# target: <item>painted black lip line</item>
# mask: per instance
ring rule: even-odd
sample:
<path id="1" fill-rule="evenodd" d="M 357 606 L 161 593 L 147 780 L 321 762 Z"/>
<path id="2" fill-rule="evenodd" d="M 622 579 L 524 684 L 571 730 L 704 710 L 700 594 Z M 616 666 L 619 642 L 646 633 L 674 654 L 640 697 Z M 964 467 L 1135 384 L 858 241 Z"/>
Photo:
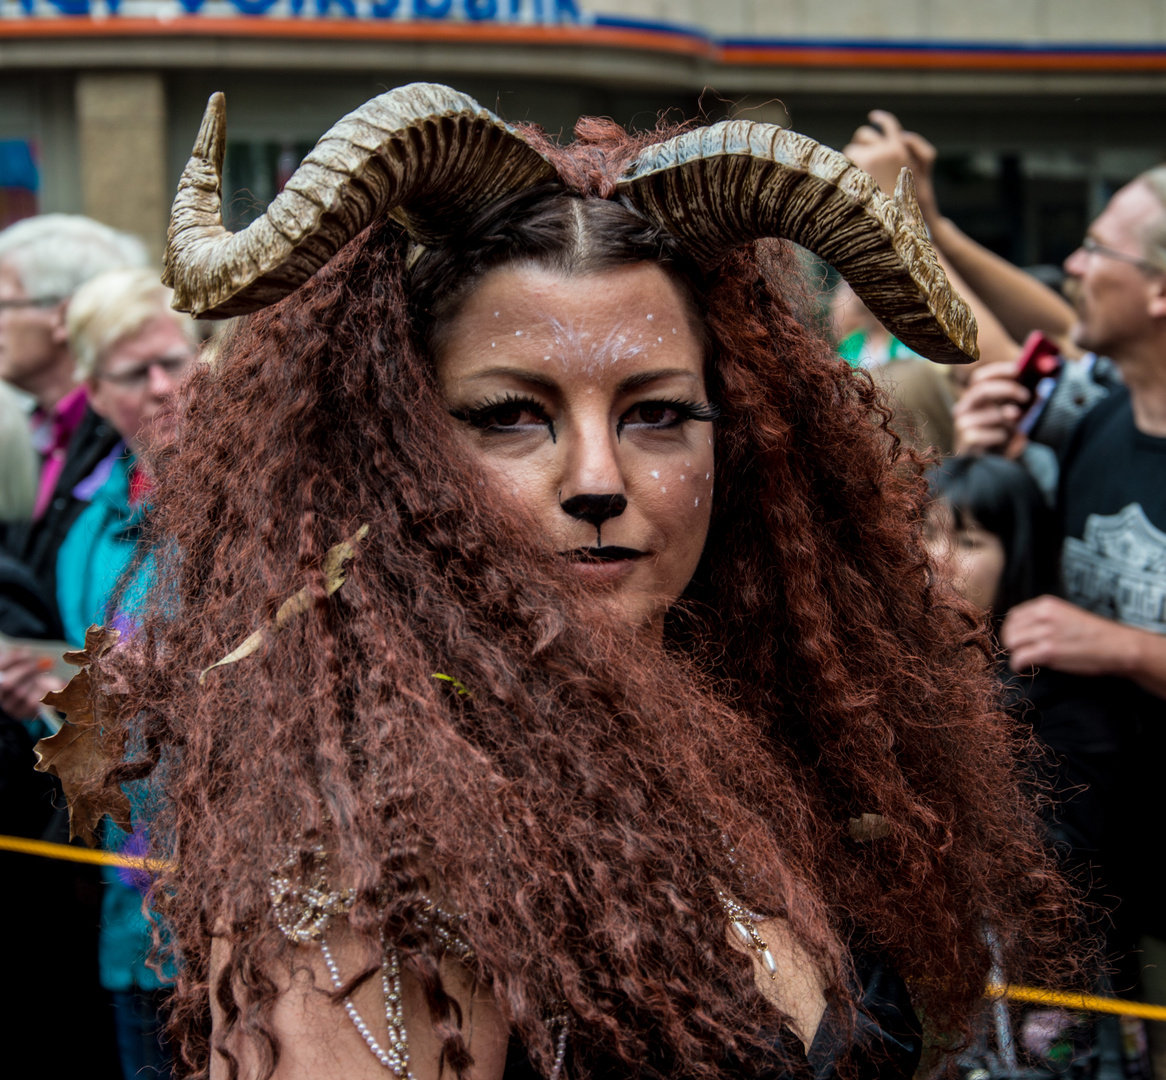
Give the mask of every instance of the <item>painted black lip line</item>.
<path id="1" fill-rule="evenodd" d="M 569 557 L 578 561 L 597 562 L 644 558 L 645 552 L 630 548 L 611 545 L 600 547 L 592 547 L 576 549 L 563 553 Z"/>

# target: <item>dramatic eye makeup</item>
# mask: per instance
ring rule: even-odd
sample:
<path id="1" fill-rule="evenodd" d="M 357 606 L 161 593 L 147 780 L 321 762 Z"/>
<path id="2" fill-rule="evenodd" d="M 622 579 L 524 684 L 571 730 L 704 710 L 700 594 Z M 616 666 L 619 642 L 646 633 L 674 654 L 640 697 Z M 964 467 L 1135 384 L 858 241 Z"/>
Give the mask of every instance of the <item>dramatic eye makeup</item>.
<path id="1" fill-rule="evenodd" d="M 687 421 L 712 422 L 720 416 L 720 410 L 715 404 L 690 400 L 670 399 L 653 399 L 636 403 L 623 414 L 617 424 L 617 436 L 627 429 L 638 430 L 670 430 L 678 427 Z"/>
<path id="2" fill-rule="evenodd" d="M 554 442 L 558 440 L 555 425 L 543 404 L 533 397 L 510 392 L 498 397 L 491 397 L 475 405 L 450 410 L 450 416 L 488 434 L 526 434 L 539 427 L 545 427 Z M 689 421 L 712 422 L 720 416 L 720 409 L 713 403 L 681 399 L 651 399 L 636 403 L 626 410 L 617 422 L 617 438 L 626 430 L 641 431 L 665 431 L 674 429 Z"/>
<path id="3" fill-rule="evenodd" d="M 461 409 L 449 410 L 452 417 L 484 432 L 493 433 L 525 433 L 536 427 L 546 427 L 554 441 L 556 437 L 555 427 L 542 404 L 533 397 L 510 392 L 498 397 L 488 398 L 478 404 Z"/>

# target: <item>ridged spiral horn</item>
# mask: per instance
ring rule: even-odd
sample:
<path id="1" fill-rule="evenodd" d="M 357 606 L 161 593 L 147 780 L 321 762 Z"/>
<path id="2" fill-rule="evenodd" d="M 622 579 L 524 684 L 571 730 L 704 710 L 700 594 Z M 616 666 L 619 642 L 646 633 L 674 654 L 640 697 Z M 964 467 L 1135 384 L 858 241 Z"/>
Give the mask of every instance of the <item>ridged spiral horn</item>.
<path id="1" fill-rule="evenodd" d="M 748 121 L 725 121 L 645 148 L 623 173 L 616 190 L 645 215 L 689 243 L 697 259 L 711 266 L 729 249 L 754 238 L 781 237 L 798 243 L 831 264 L 891 334 L 921 355 L 949 365 L 978 359 L 976 322 L 966 303 L 950 284 L 927 237 L 909 170 L 902 170 L 894 197 L 885 196 L 873 178 L 840 154 L 804 136 L 776 126 Z"/>
<path id="2" fill-rule="evenodd" d="M 553 179 L 554 168 L 515 131 L 468 96 L 436 84 L 413 84 L 379 95 L 343 118 L 322 137 L 261 217 L 234 235 L 222 226 L 221 183 L 226 134 L 224 96 L 218 92 L 210 98 L 190 160 L 183 172 L 171 214 L 163 280 L 175 290 L 174 306 L 198 317 L 225 317 L 249 313 L 278 301 L 296 289 L 373 220 L 388 214 L 401 221 L 416 240 L 429 244 L 445 239 L 481 208 L 513 191 Z"/>

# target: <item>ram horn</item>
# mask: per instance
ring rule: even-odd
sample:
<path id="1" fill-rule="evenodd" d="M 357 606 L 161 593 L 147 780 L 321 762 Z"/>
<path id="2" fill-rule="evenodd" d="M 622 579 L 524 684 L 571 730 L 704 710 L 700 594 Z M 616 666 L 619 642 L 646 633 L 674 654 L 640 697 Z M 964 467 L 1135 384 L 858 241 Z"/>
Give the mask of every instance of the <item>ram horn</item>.
<path id="1" fill-rule="evenodd" d="M 886 196 L 871 177 L 842 155 L 806 137 L 772 125 L 743 121 L 725 121 L 646 148 L 624 173 L 616 187 L 639 211 L 691 244 L 694 256 L 710 267 L 729 249 L 752 239 L 780 236 L 803 246 L 833 266 L 891 334 L 920 354 L 941 363 L 966 363 L 978 358 L 976 321 L 968 307 L 946 278 L 925 231 L 909 170 L 903 170 L 894 197 Z"/>
<path id="2" fill-rule="evenodd" d="M 436 84 L 411 84 L 376 97 L 342 119 L 323 136 L 259 219 L 237 234 L 222 225 L 221 183 L 225 141 L 225 99 L 221 93 L 211 97 L 190 159 L 182 175 L 169 226 L 164 279 L 175 291 L 174 306 L 198 317 L 225 317 L 249 313 L 278 301 L 298 287 L 371 222 L 384 214 L 396 218 L 421 243 L 434 243 L 450 235 L 478 210 L 512 191 L 554 179 L 554 168 L 512 128 L 464 94 Z"/>

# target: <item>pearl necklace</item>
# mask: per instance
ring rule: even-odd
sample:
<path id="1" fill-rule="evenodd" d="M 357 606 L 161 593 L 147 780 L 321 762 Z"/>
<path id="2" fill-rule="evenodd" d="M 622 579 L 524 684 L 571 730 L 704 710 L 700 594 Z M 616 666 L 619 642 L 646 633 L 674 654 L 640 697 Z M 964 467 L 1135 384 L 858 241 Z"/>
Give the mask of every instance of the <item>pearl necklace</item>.
<path id="1" fill-rule="evenodd" d="M 384 959 L 381 970 L 389 1048 L 382 1047 L 348 996 L 343 999 L 346 1013 L 365 1043 L 381 1065 L 392 1071 L 401 1080 L 415 1080 L 409 1066 L 408 1038 L 404 1023 L 400 976 L 400 963 L 398 951 L 390 946 L 384 946 Z M 572 1019 L 568 1013 L 547 1019 L 547 1026 L 559 1025 L 559 1030 L 555 1045 L 555 1055 L 549 1080 L 561 1080 Z M 325 938 L 321 935 L 319 942 L 334 990 L 340 991 L 343 983 L 338 967 Z"/>
<path id="2" fill-rule="evenodd" d="M 339 992 L 345 983 L 323 933 L 333 918 L 347 915 L 355 901 L 354 889 L 336 890 L 329 885 L 326 871 L 327 853 L 320 844 L 310 852 L 308 881 L 301 880 L 298 853 L 290 852 L 284 863 L 270 873 L 269 892 L 276 921 L 284 935 L 299 946 L 318 942 L 333 988 Z M 407 1030 L 404 1021 L 399 952 L 382 940 L 383 959 L 381 973 L 388 1046 L 382 1046 L 348 995 L 342 998 L 346 1014 L 377 1061 L 401 1080 L 415 1080 L 410 1068 Z M 464 962 L 473 961 L 473 950 L 459 930 L 460 917 L 431 902 L 416 915 L 420 925 L 432 928 L 435 939 L 447 953 Z M 558 1027 L 553 1066 L 548 1080 L 561 1080 L 571 1026 L 571 1015 L 564 1013 L 547 1019 L 548 1028 Z"/>
<path id="3" fill-rule="evenodd" d="M 387 1050 L 382 1047 L 361 1016 L 349 996 L 343 998 L 345 1011 L 371 1052 L 383 1066 L 392 1071 L 401 1080 L 415 1080 L 409 1066 L 409 1056 L 407 1034 L 404 1023 L 400 976 L 400 963 L 398 951 L 391 946 L 383 945 L 384 958 L 381 969 L 381 976 L 389 1045 Z M 339 991 L 343 985 L 339 970 L 325 938 L 321 934 L 319 943 L 334 989 Z"/>

